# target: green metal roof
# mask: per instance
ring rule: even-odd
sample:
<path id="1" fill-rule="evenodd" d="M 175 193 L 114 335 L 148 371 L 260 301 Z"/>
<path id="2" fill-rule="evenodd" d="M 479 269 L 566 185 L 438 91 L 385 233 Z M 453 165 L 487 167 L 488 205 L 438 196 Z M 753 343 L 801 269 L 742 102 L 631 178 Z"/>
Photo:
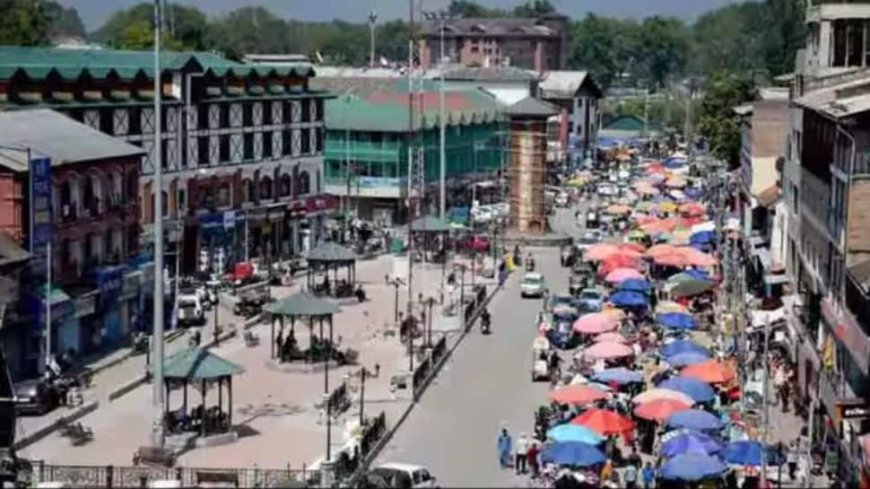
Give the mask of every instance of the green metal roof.
<path id="1" fill-rule="evenodd" d="M 53 69 L 64 79 L 75 79 L 86 72 L 97 78 L 102 78 L 113 72 L 123 79 L 130 79 L 141 73 L 147 76 L 153 76 L 154 59 L 152 51 L 142 51 L 99 49 L 72 49 L 8 46 L 0 46 L 0 78 L 7 79 L 19 71 L 34 79 L 44 79 Z M 289 76 L 310 77 L 315 75 L 312 64 L 304 63 L 276 66 L 259 64 L 254 65 L 235 62 L 207 52 L 174 52 L 166 51 L 161 54 L 161 64 L 164 70 L 174 71 L 189 67 L 195 71 L 210 71 L 219 76 L 230 74 L 241 76 L 256 74 L 260 76 Z"/>
<path id="2" fill-rule="evenodd" d="M 292 317 L 313 316 L 329 316 L 340 312 L 340 308 L 335 304 L 329 301 L 313 296 L 307 291 L 301 291 L 291 296 L 270 304 L 265 308 L 268 313 L 278 316 Z"/>
<path id="3" fill-rule="evenodd" d="M 166 379 L 181 380 L 211 380 L 236 375 L 244 372 L 243 368 L 208 351 L 201 348 L 191 348 L 175 354 L 165 360 L 163 374 Z"/>
<path id="4" fill-rule="evenodd" d="M 324 242 L 308 252 L 305 257 L 309 261 L 336 262 L 347 262 L 356 260 L 358 255 L 348 248 L 333 242 Z"/>
<path id="5" fill-rule="evenodd" d="M 451 231 L 451 226 L 445 220 L 432 216 L 424 216 L 417 219 L 411 223 L 411 230 L 414 232 L 442 233 Z"/>
<path id="6" fill-rule="evenodd" d="M 328 101 L 326 105 L 325 118 L 326 127 L 330 130 L 373 131 L 382 132 L 408 132 L 411 127 L 407 103 L 400 103 L 395 100 L 385 100 L 346 96 Z M 487 123 L 502 120 L 503 116 L 504 106 L 489 94 L 477 89 L 470 90 L 450 90 L 449 94 L 461 94 L 464 99 L 464 107 L 460 109 L 447 110 L 445 119 L 447 126 L 452 126 Z M 440 114 L 438 104 L 429 104 L 423 112 L 415 111 L 415 125 L 417 129 L 432 129 L 438 127 Z M 395 89 L 391 94 L 402 93 L 402 89 Z"/>

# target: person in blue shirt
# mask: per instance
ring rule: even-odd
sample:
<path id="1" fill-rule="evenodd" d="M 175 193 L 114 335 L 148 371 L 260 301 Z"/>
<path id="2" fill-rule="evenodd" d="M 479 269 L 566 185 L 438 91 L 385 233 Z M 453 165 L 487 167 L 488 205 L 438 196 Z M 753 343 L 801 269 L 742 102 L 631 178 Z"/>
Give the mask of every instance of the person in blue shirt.
<path id="1" fill-rule="evenodd" d="M 647 462 L 644 467 L 642 471 L 642 478 L 644 489 L 650 489 L 652 486 L 655 479 L 655 469 L 651 466 L 650 462 Z"/>
<path id="2" fill-rule="evenodd" d="M 511 453 L 512 447 L 512 440 L 506 428 L 503 428 L 497 442 L 497 447 L 500 464 L 502 468 L 506 468 L 510 466 Z"/>

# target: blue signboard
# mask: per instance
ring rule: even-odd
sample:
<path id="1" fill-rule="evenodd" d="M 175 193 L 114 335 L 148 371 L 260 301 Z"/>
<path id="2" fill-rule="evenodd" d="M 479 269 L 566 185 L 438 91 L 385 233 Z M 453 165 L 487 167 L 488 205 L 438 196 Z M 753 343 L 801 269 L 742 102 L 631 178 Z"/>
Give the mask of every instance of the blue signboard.
<path id="1" fill-rule="evenodd" d="M 371 188 L 381 188 L 398 187 L 402 185 L 402 178 L 386 177 L 358 177 L 356 180 L 356 184 L 358 188 L 368 189 Z"/>
<path id="2" fill-rule="evenodd" d="M 212 213 L 199 216 L 197 220 L 203 230 L 216 229 L 224 229 L 224 217 L 223 213 Z"/>
<path id="3" fill-rule="evenodd" d="M 117 297 L 122 293 L 123 287 L 123 281 L 126 270 L 126 266 L 112 266 L 108 267 L 103 267 L 96 270 L 96 282 L 99 290 L 101 301 L 105 301 L 113 299 Z"/>
<path id="4" fill-rule="evenodd" d="M 47 158 L 39 158 L 30 160 L 30 194 L 29 211 L 30 219 L 29 250 L 32 255 L 31 263 L 36 277 L 44 277 L 48 260 L 48 248 L 52 235 L 52 211 L 51 206 L 52 196 L 51 173 L 51 161 Z"/>

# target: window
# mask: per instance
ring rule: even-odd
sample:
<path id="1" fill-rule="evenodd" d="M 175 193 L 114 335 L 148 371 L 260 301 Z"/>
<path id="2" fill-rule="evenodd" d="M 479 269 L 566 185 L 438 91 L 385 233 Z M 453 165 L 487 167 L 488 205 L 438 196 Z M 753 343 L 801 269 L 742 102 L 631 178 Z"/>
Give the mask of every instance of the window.
<path id="1" fill-rule="evenodd" d="M 100 132 L 110 135 L 114 135 L 114 115 L 112 109 L 101 109 L 99 112 L 100 119 L 99 128 Z"/>
<path id="2" fill-rule="evenodd" d="M 210 162 L 209 154 L 210 156 L 210 138 L 206 136 L 201 136 L 197 138 L 197 163 L 200 165 L 208 165 Z"/>
<path id="3" fill-rule="evenodd" d="M 201 103 L 197 107 L 197 128 L 201 130 L 208 129 L 209 113 L 209 109 L 210 105 Z"/>
<path id="4" fill-rule="evenodd" d="M 169 216 L 168 205 L 169 207 L 169 199 L 168 192 L 162 190 L 161 214 L 163 218 L 168 218 Z"/>
<path id="5" fill-rule="evenodd" d="M 314 129 L 315 141 L 315 153 L 320 154 L 323 150 L 323 145 L 324 139 L 323 134 L 324 130 L 322 126 Z"/>
<path id="6" fill-rule="evenodd" d="M 220 135 L 219 138 L 219 162 L 228 162 L 230 159 L 230 135 Z"/>
<path id="7" fill-rule="evenodd" d="M 285 124 L 288 124 L 292 122 L 292 102 L 286 100 L 283 105 L 283 111 L 282 109 L 283 116 L 283 120 L 281 121 Z"/>
<path id="8" fill-rule="evenodd" d="M 301 102 L 301 122 L 305 123 L 310 122 L 311 116 L 311 106 L 306 99 L 306 101 Z"/>
<path id="9" fill-rule="evenodd" d="M 310 177 L 308 171 L 303 171 L 299 173 L 298 181 L 297 196 L 306 195 L 310 193 Z"/>
<path id="10" fill-rule="evenodd" d="M 164 169 L 168 169 L 170 165 L 168 155 L 168 147 L 169 141 L 164 139 L 162 140 L 160 145 L 161 149 L 161 167 Z"/>
<path id="11" fill-rule="evenodd" d="M 303 129 L 301 132 L 301 154 L 306 155 L 311 152 L 311 136 L 316 137 L 313 130 Z M 303 107 L 307 107 L 307 105 L 303 105 Z"/>
<path id="12" fill-rule="evenodd" d="M 253 126 L 253 104 L 247 103 L 242 105 L 243 117 L 243 126 L 248 127 Z"/>
<path id="13" fill-rule="evenodd" d="M 272 132 L 266 132 L 262 134 L 262 158 L 272 158 L 273 154 L 272 139 Z"/>
<path id="14" fill-rule="evenodd" d="M 259 183 L 260 185 L 260 190 L 259 194 L 261 199 L 272 199 L 272 182 L 271 178 L 267 177 L 261 178 Z"/>
<path id="15" fill-rule="evenodd" d="M 217 191 L 217 207 L 227 207 L 231 205 L 231 198 L 230 183 L 223 183 L 218 186 Z"/>
<path id="16" fill-rule="evenodd" d="M 223 104 L 219 106 L 219 128 L 226 128 L 230 127 L 230 104 Z"/>
<path id="17" fill-rule="evenodd" d="M 291 195 L 292 184 L 292 180 L 289 174 L 286 174 L 281 175 L 279 180 L 278 195 L 280 197 L 285 197 Z"/>
<path id="18" fill-rule="evenodd" d="M 262 105 L 262 125 L 268 125 L 272 124 L 272 104 L 269 102 L 264 102 Z"/>
<path id="19" fill-rule="evenodd" d="M 286 129 L 281 132 L 282 136 L 282 155 L 286 156 L 291 154 L 292 149 L 291 138 L 292 138 L 291 134 L 291 130 Z"/>
<path id="20" fill-rule="evenodd" d="M 182 188 L 183 189 L 178 189 L 177 194 L 177 203 L 176 203 L 179 214 L 184 215 L 184 210 L 186 206 L 186 191 Z"/>
<path id="21" fill-rule="evenodd" d="M 243 159 L 247 161 L 248 160 L 254 160 L 254 133 L 244 133 L 243 136 Z"/>
<path id="22" fill-rule="evenodd" d="M 847 44 L 846 40 L 847 34 L 847 21 L 842 19 L 833 21 L 833 30 L 832 34 L 833 40 L 833 53 L 832 66 L 841 67 L 846 65 L 846 60 Z"/>
<path id="23" fill-rule="evenodd" d="M 253 202 L 255 195 L 254 184 L 252 179 L 244 179 L 242 182 L 242 202 Z"/>

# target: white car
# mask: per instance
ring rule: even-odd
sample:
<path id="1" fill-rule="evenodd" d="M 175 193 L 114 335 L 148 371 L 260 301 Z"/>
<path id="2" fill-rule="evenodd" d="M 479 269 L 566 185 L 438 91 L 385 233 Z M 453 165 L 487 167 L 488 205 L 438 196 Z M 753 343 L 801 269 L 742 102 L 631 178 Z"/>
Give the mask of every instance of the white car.
<path id="1" fill-rule="evenodd" d="M 429 473 L 428 469 L 422 466 L 402 463 L 386 463 L 378 466 L 370 471 L 370 474 L 382 479 L 391 487 L 432 488 L 436 487 L 436 478 Z"/>
<path id="2" fill-rule="evenodd" d="M 598 194 L 604 196 L 614 196 L 618 194 L 618 189 L 615 185 L 604 183 L 598 185 L 597 190 Z"/>
<path id="3" fill-rule="evenodd" d="M 523 278 L 521 285 L 521 297 L 525 298 L 528 297 L 535 297 L 539 298 L 543 296 L 545 291 L 545 284 L 543 275 L 539 273 L 528 273 Z"/>
<path id="4" fill-rule="evenodd" d="M 187 326 L 203 326 L 206 322 L 203 305 L 199 295 L 195 289 L 181 289 L 177 294 L 175 307 L 177 324 L 182 327 Z"/>

